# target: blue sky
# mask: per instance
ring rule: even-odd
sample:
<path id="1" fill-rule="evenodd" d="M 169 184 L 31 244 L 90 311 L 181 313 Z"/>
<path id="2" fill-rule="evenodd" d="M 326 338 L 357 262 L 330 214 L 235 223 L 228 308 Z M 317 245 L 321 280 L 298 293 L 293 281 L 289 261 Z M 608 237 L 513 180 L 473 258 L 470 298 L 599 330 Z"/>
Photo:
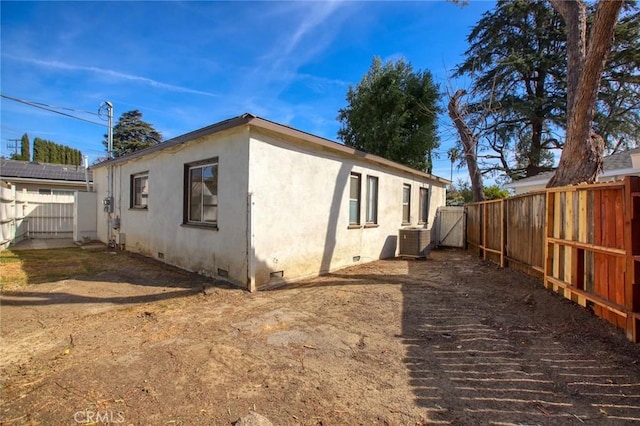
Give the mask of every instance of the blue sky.
<path id="1" fill-rule="evenodd" d="M 441 89 L 467 87 L 467 82 L 450 80 L 451 69 L 461 61 L 470 29 L 494 2 L 473 0 L 464 9 L 447 1 L 397 2 L 1 2 L 1 56 L 0 85 L 2 95 L 68 109 L 62 111 L 103 125 L 91 124 L 1 98 L 0 103 L 0 154 L 8 156 L 7 141 L 28 133 L 32 141 L 37 136 L 80 149 L 91 160 L 104 155 L 102 142 L 107 124 L 94 114 L 105 99 L 113 102 L 115 119 L 125 112 L 136 109 L 168 139 L 246 112 L 337 141 L 338 110 L 346 105 L 345 96 L 350 85 L 356 85 L 369 68 L 374 55 L 386 60 L 405 59 L 417 70 L 430 70 Z M 439 130 L 441 140 L 440 159 L 435 162 L 434 174 L 448 178 L 451 169 L 445 151 L 454 144 L 455 134 L 447 117 L 441 116 Z M 466 177 L 466 170 L 454 171 L 454 176 Z"/>

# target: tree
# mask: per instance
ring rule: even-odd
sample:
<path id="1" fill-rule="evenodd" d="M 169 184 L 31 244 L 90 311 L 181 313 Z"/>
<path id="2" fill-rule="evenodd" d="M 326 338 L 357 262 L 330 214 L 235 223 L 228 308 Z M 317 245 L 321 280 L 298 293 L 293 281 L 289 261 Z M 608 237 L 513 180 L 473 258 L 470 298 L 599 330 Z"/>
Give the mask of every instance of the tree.
<path id="1" fill-rule="evenodd" d="M 437 85 L 433 83 L 432 76 L 428 71 L 414 72 L 411 64 L 400 60 L 394 63 L 390 61 L 383 64 L 380 58 L 375 57 L 368 72 L 356 87 L 350 87 L 346 97 L 348 106 L 339 110 L 338 120 L 342 123 L 337 137 L 348 146 L 392 160 L 430 173 L 432 168 L 432 153 L 439 145 L 436 122 L 440 109 L 437 104 L 440 98 Z"/>
<path id="2" fill-rule="evenodd" d="M 460 153 L 458 148 L 456 147 L 452 147 L 447 151 L 447 155 L 451 163 L 451 165 L 450 180 L 453 181 L 453 168 L 454 164 L 458 161 L 460 157 Z"/>
<path id="3" fill-rule="evenodd" d="M 545 1 L 498 1 L 494 10 L 486 12 L 468 36 L 470 46 L 466 52 L 466 60 L 456 68 L 456 76 L 468 76 L 473 79 L 472 98 L 468 110 L 470 122 L 478 121 L 478 115 L 484 121 L 481 128 L 476 128 L 480 146 L 480 165 L 483 170 L 502 172 L 513 179 L 531 176 L 553 168 L 555 155 L 554 151 L 563 148 L 562 136 L 567 124 L 567 68 L 564 59 L 567 53 L 567 28 L 561 15 Z M 640 102 L 638 69 L 640 64 L 640 46 L 637 39 L 640 23 L 636 5 L 630 5 L 626 16 L 616 28 L 613 60 L 606 66 L 594 123 L 611 149 L 637 136 L 640 125 L 638 118 Z"/>
<path id="4" fill-rule="evenodd" d="M 19 154 L 16 152 L 10 155 L 10 160 L 26 161 L 30 161 L 30 143 L 29 138 L 27 133 L 24 133 L 20 141 L 21 145 L 21 150 Z"/>
<path id="5" fill-rule="evenodd" d="M 550 180 L 546 187 L 554 187 L 586 182 L 594 182 L 602 169 L 602 160 L 604 149 L 604 140 L 592 130 L 592 125 L 600 81 L 603 73 L 605 61 L 611 50 L 616 21 L 624 0 L 599 1 L 587 44 L 587 32 L 586 5 L 583 0 L 551 0 L 552 5 L 563 17 L 567 25 L 567 131 L 565 143 L 558 167 L 554 175 Z"/>
<path id="6" fill-rule="evenodd" d="M 614 153 L 621 149 L 630 149 L 640 144 L 640 44 L 637 39 L 640 32 L 640 12 L 636 3 L 625 3 L 620 14 L 620 18 L 615 28 L 615 34 L 613 46 L 604 68 L 594 119 L 594 131 L 603 137 L 606 151 Z"/>
<path id="7" fill-rule="evenodd" d="M 505 189 L 497 185 L 491 185 L 483 189 L 486 200 L 492 200 L 508 198 L 510 193 Z"/>
<path id="8" fill-rule="evenodd" d="M 473 201 L 477 202 L 485 200 L 483 189 L 483 178 L 477 163 L 477 144 L 478 140 L 476 135 L 472 132 L 465 119 L 466 112 L 464 107 L 459 100 L 467 93 L 463 90 L 458 90 L 450 99 L 448 106 L 448 110 L 449 116 L 453 121 L 460 138 L 464 151 L 464 156 L 470 176 L 473 197 Z"/>
<path id="9" fill-rule="evenodd" d="M 75 165 L 77 166 L 82 164 L 82 154 L 79 150 L 36 137 L 33 142 L 33 161 L 45 163 Z"/>
<path id="10" fill-rule="evenodd" d="M 162 142 L 162 135 L 154 129 L 152 125 L 142 120 L 142 113 L 137 110 L 124 112 L 113 129 L 113 156 L 118 157 L 155 145 Z M 103 145 L 108 149 L 108 144 L 107 135 L 104 135 Z"/>
<path id="11" fill-rule="evenodd" d="M 27 133 L 26 133 L 22 136 L 21 141 L 21 158 L 19 158 L 23 161 L 30 161 L 31 157 L 30 148 L 30 142 L 29 137 Z"/>
<path id="12" fill-rule="evenodd" d="M 468 182 L 459 179 L 457 184 L 452 184 L 450 190 L 447 191 L 446 198 L 446 204 L 449 206 L 456 206 L 463 205 L 467 203 L 475 202 L 472 188 Z M 483 188 L 483 193 L 486 200 L 504 199 L 508 197 L 509 195 L 508 191 L 495 184 L 490 186 Z"/>
<path id="13" fill-rule="evenodd" d="M 549 130 L 552 125 L 561 123 L 564 119 L 564 94 L 562 65 L 558 59 L 564 57 L 564 30 L 561 17 L 543 1 L 514 0 L 497 2 L 495 10 L 485 13 L 468 36 L 470 46 L 465 53 L 467 59 L 456 68 L 455 76 L 467 75 L 473 78 L 472 94 L 477 100 L 470 106 L 471 112 L 480 112 L 487 121 L 487 131 L 499 134 L 498 138 L 489 138 L 487 142 L 490 148 L 498 154 L 500 162 L 497 168 L 514 178 L 532 176 L 551 168 L 549 155 L 545 155 L 545 150 L 557 147 L 555 139 Z M 515 150 L 516 156 L 510 156 Z"/>

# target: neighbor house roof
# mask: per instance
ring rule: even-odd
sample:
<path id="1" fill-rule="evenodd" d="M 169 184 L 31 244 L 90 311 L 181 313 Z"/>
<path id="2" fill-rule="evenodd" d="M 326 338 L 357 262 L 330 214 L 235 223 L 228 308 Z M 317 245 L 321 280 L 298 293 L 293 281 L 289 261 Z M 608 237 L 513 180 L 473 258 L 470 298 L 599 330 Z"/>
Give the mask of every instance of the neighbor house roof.
<path id="1" fill-rule="evenodd" d="M 85 171 L 82 166 L 66 165 L 43 163 L 1 159 L 0 166 L 0 177 L 6 180 L 17 179 L 24 181 L 28 180 L 35 181 L 72 182 L 76 182 L 80 183 L 85 182 Z M 92 181 L 92 172 L 89 171 L 89 180 Z"/>
<path id="2" fill-rule="evenodd" d="M 219 122 L 214 124 L 185 134 L 156 145 L 143 149 L 127 155 L 102 162 L 91 167 L 96 168 L 127 161 L 183 144 L 198 138 L 214 134 L 229 129 L 246 125 L 259 129 L 303 140 L 320 148 L 336 151 L 344 154 L 361 158 L 368 161 L 437 181 L 444 184 L 451 184 L 449 180 L 424 172 L 378 156 L 360 151 L 330 140 L 291 127 L 258 117 L 249 113 L 245 113 L 239 116 Z"/>
<path id="3" fill-rule="evenodd" d="M 631 155 L 633 154 L 640 153 L 640 148 L 637 148 L 629 150 L 623 151 L 603 157 L 603 173 L 599 176 L 615 176 L 636 171 L 633 167 Z M 556 171 L 549 171 L 547 172 L 543 172 L 537 175 L 517 180 L 504 185 L 508 188 L 515 188 L 524 186 L 528 186 L 540 184 L 546 184 L 551 178 Z"/>

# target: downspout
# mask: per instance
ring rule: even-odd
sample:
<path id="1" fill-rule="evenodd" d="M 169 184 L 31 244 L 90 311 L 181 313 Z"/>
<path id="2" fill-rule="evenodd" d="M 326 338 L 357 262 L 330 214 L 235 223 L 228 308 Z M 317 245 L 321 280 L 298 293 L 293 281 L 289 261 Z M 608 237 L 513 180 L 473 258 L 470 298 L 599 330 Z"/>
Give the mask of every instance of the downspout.
<path id="1" fill-rule="evenodd" d="M 247 202 L 247 233 L 246 237 L 247 247 L 247 281 L 248 289 L 251 293 L 257 291 L 255 279 L 255 265 L 254 261 L 255 257 L 255 236 L 253 232 L 254 227 L 252 210 L 254 206 L 253 195 L 252 193 L 248 193 Z"/>

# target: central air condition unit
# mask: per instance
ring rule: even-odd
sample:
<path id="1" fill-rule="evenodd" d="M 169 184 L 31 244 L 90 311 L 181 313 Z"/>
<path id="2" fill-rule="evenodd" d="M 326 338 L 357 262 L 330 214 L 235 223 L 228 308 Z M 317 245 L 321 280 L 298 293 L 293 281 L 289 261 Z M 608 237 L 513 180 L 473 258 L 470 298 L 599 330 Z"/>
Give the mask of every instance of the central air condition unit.
<path id="1" fill-rule="evenodd" d="M 425 257 L 429 254 L 431 243 L 430 238 L 431 230 L 423 228 L 413 227 L 415 228 L 401 228 L 399 231 L 399 256 L 406 257 L 420 258 Z"/>

